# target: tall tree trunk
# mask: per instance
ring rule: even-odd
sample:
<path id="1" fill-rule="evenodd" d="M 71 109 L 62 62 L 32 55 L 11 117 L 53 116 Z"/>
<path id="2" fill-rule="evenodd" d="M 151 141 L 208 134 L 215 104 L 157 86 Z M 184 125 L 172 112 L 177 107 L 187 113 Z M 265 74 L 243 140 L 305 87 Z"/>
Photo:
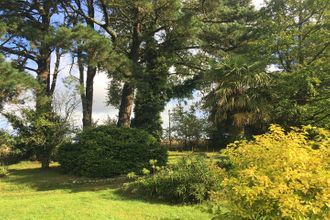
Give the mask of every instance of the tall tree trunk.
<path id="1" fill-rule="evenodd" d="M 51 51 L 49 48 L 45 48 L 41 50 L 40 51 L 40 57 L 41 57 L 38 62 L 38 74 L 37 78 L 39 83 L 39 87 L 36 90 L 36 111 L 38 115 L 38 117 L 43 115 L 44 114 L 48 114 L 53 111 L 52 110 L 52 95 L 50 77 L 50 69 Z M 42 169 L 46 169 L 49 168 L 51 153 L 46 150 L 43 149 L 40 153 L 41 154 L 39 159 L 40 163 L 41 161 Z M 56 83 L 52 83 L 54 87 Z M 38 146 L 43 148 L 45 146 Z"/>
<path id="2" fill-rule="evenodd" d="M 40 85 L 36 92 L 36 109 L 37 113 L 46 113 L 52 111 L 52 98 L 50 76 L 51 49 L 49 46 L 44 43 L 40 45 L 39 58 L 37 62 L 38 66 L 37 73 L 38 74 L 37 78 Z M 50 5 L 47 4 L 47 2 L 43 2 L 43 5 L 37 2 L 38 10 L 41 15 L 42 25 L 40 28 L 47 34 L 50 29 Z"/>
<path id="3" fill-rule="evenodd" d="M 84 68 L 82 63 L 78 63 L 80 75 L 81 96 L 83 113 L 83 129 L 85 129 L 92 126 L 92 122 L 93 122 L 92 118 L 93 106 L 93 98 L 94 84 L 94 80 L 96 73 L 97 69 L 93 66 L 89 64 L 88 63 L 87 70 L 86 82 L 84 82 L 85 77 L 84 74 Z M 92 0 L 88 0 L 87 3 L 88 11 L 88 15 L 90 18 L 94 18 L 95 11 L 94 6 L 94 1 Z M 95 29 L 94 22 L 88 19 L 86 19 L 87 26 L 93 29 Z M 78 51 L 78 62 L 80 62 L 80 56 L 81 56 Z"/>
<path id="4" fill-rule="evenodd" d="M 120 127 L 130 127 L 130 120 L 133 106 L 134 102 L 134 93 L 135 89 L 134 86 L 130 85 L 129 83 L 125 83 L 123 88 L 121 102 L 119 112 L 118 124 L 116 124 Z"/>
<path id="5" fill-rule="evenodd" d="M 43 155 L 41 159 L 40 157 L 41 163 L 41 168 L 44 169 L 48 169 L 50 165 L 50 156 L 48 155 Z"/>
<path id="6" fill-rule="evenodd" d="M 78 51 L 78 64 L 80 76 L 79 77 L 80 89 L 80 93 L 82 104 L 82 108 L 83 116 L 82 120 L 83 124 L 83 129 L 85 129 L 92 126 L 92 122 L 93 92 L 94 88 L 93 86 L 94 82 L 94 78 L 96 74 L 96 68 L 89 66 L 88 65 L 87 70 L 86 83 L 85 81 L 84 66 L 82 62 L 81 61 L 81 51 Z"/>
<path id="7" fill-rule="evenodd" d="M 119 112 L 119 116 L 117 126 L 120 127 L 130 127 L 132 110 L 133 109 L 134 101 L 135 85 L 129 82 L 126 82 L 123 88 L 122 95 Z M 131 47 L 130 56 L 129 57 L 134 64 L 134 65 L 138 65 L 139 55 L 139 53 L 141 41 L 140 37 L 141 33 L 141 25 L 139 21 L 139 9 L 137 9 L 136 18 L 137 16 L 137 22 L 134 24 L 132 36 L 132 43 Z M 133 66 L 133 71 L 132 69 L 133 77 L 137 75 L 137 71 L 135 66 Z"/>
<path id="8" fill-rule="evenodd" d="M 96 68 L 89 66 L 88 65 L 87 73 L 85 93 L 85 101 L 83 107 L 83 128 L 86 128 L 92 126 L 92 114 L 93 108 L 92 110 L 93 104 L 93 88 L 94 78 L 96 74 Z"/>
<path id="9" fill-rule="evenodd" d="M 158 55 L 157 51 L 154 47 L 157 43 L 154 37 L 149 37 L 146 41 L 144 52 L 144 56 L 146 68 L 146 73 L 143 74 L 143 79 L 137 85 L 137 93 L 135 98 L 134 117 L 132 121 L 132 126 L 143 129 L 151 134 L 159 140 L 161 139 L 163 131 L 162 126 L 161 113 L 164 109 L 167 101 L 168 101 L 167 88 L 166 86 L 168 74 L 168 70 L 164 63 L 158 63 Z"/>
<path id="10" fill-rule="evenodd" d="M 50 49 L 40 50 L 41 56 L 42 57 L 38 62 L 38 74 L 37 78 L 39 83 L 39 88 L 37 88 L 36 93 L 36 110 L 39 114 L 46 113 L 52 110 L 52 95 L 50 91 L 50 60 L 51 54 Z"/>

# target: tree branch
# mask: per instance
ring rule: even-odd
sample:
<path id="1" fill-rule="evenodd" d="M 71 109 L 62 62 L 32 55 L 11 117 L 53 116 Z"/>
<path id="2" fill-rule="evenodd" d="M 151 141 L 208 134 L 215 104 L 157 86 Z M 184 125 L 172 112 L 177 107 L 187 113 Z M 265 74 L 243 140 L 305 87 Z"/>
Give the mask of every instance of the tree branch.
<path id="1" fill-rule="evenodd" d="M 117 34 L 108 24 L 109 21 L 107 19 L 106 23 L 102 23 L 93 18 L 89 16 L 84 13 L 82 8 L 79 2 L 79 5 L 76 0 L 75 2 L 77 3 L 78 8 L 77 8 L 70 3 L 71 2 L 66 2 L 66 5 L 72 9 L 75 12 L 80 15 L 85 19 L 96 24 L 97 25 L 101 27 L 112 37 L 112 41 L 114 42 L 116 40 L 117 36 Z"/>
<path id="2" fill-rule="evenodd" d="M 37 73 L 37 69 L 29 68 L 31 67 L 24 66 L 23 68 L 27 70 L 29 70 Z"/>
<path id="3" fill-rule="evenodd" d="M 56 53 L 55 51 L 56 56 L 55 65 L 54 69 L 52 82 L 51 84 L 50 93 L 53 94 L 54 94 L 55 89 L 58 75 L 59 71 L 60 72 L 59 68 L 62 54 L 60 53 L 60 49 L 58 48 L 56 48 Z"/>
<path id="4" fill-rule="evenodd" d="M 9 53 L 15 55 L 24 57 L 30 59 L 34 61 L 37 61 L 37 58 L 28 53 L 28 51 L 14 50 L 14 49 L 3 46 L 0 46 L 0 51 L 4 51 L 5 53 Z"/>

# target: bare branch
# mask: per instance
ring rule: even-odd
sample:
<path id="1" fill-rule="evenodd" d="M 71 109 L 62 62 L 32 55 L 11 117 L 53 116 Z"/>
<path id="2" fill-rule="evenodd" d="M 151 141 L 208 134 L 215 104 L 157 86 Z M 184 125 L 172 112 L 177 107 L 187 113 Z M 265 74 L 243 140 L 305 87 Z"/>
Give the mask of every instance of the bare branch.
<path id="1" fill-rule="evenodd" d="M 31 68 L 26 66 L 22 67 L 27 70 L 33 71 L 33 72 L 37 73 L 38 70 L 36 69 Z"/>

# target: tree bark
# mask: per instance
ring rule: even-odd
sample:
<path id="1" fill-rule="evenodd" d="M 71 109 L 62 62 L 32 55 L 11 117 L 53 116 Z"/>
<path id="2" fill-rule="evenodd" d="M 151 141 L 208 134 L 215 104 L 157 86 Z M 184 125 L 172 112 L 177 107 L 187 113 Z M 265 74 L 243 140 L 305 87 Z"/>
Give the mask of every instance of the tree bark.
<path id="1" fill-rule="evenodd" d="M 39 87 L 36 91 L 36 111 L 38 114 L 47 113 L 52 111 L 52 97 L 51 86 L 50 71 L 51 53 L 51 49 L 46 43 L 42 43 L 44 44 L 40 45 L 39 54 L 37 64 L 38 64 L 37 75 L 37 79 L 39 83 Z M 41 16 L 41 25 L 40 29 L 46 33 L 50 30 L 50 5 L 45 1 L 43 6 L 37 2 L 36 5 L 39 12 Z"/>
<path id="2" fill-rule="evenodd" d="M 47 49 L 40 50 L 40 57 L 41 57 L 38 61 L 38 68 L 37 72 L 38 76 L 37 77 L 39 84 L 39 88 L 36 89 L 36 110 L 39 114 L 46 113 L 52 110 L 52 94 L 50 90 L 50 68 L 51 50 L 47 48 Z"/>
<path id="3" fill-rule="evenodd" d="M 131 117 L 134 101 L 135 85 L 129 82 L 125 82 L 122 93 L 121 104 L 120 103 L 119 116 L 117 126 L 120 127 L 130 127 L 131 121 Z M 133 77 L 137 75 L 136 65 L 138 65 L 140 47 L 141 41 L 140 37 L 141 33 L 141 25 L 139 19 L 139 9 L 137 9 L 136 14 L 136 23 L 133 25 L 132 40 L 131 48 L 129 57 L 133 63 L 134 64 L 132 68 Z"/>
<path id="4" fill-rule="evenodd" d="M 92 126 L 93 120 L 92 121 L 93 103 L 94 80 L 96 73 L 97 69 L 89 64 L 88 63 L 87 70 L 86 82 L 84 82 L 84 69 L 83 64 L 80 63 L 79 66 L 80 76 L 81 96 L 83 112 L 83 120 L 82 118 L 83 125 L 83 129 L 85 129 Z M 95 11 L 94 6 L 94 1 L 92 0 L 88 0 L 87 3 L 88 11 L 88 15 L 90 18 L 94 18 Z M 94 22 L 88 19 L 86 19 L 87 26 L 93 29 L 95 29 Z M 79 54 L 78 56 L 78 61 L 79 59 Z"/>
<path id="5" fill-rule="evenodd" d="M 96 68 L 94 68 L 90 66 L 88 66 L 87 73 L 86 85 L 85 92 L 85 101 L 83 107 L 83 128 L 91 127 L 92 125 L 92 121 L 93 103 L 93 94 L 94 86 L 93 88 L 94 78 L 96 74 Z"/>
<path id="6" fill-rule="evenodd" d="M 42 170 L 43 169 L 48 169 L 50 164 L 50 159 L 47 157 L 45 157 L 41 159 Z"/>
<path id="7" fill-rule="evenodd" d="M 119 111 L 119 116 L 117 125 L 120 127 L 130 127 L 130 120 L 133 106 L 134 102 L 134 93 L 135 89 L 134 86 L 130 85 L 129 83 L 125 83 L 123 88 L 122 95 L 121 103 Z"/>

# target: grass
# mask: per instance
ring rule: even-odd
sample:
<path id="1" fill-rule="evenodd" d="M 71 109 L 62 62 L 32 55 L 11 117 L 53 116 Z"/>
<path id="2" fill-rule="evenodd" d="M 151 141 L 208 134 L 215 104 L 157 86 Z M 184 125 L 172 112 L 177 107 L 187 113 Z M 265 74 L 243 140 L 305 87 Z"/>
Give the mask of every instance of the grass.
<path id="1" fill-rule="evenodd" d="M 64 219 L 113 219 L 117 220 L 126 219 L 186 219 L 211 219 L 211 216 L 204 212 L 197 206 L 177 206 L 135 198 L 130 198 L 119 193 L 118 189 L 128 180 L 124 177 L 102 180 L 83 178 L 62 174 L 57 164 L 53 164 L 49 170 L 41 170 L 39 163 L 23 162 L 18 164 L 10 166 L 8 176 L 0 179 L 0 220 L 40 219 L 55 220 Z"/>
<path id="2" fill-rule="evenodd" d="M 208 153 L 201 152 L 203 153 L 199 152 L 183 151 L 182 152 L 176 151 L 170 151 L 168 157 L 168 164 L 175 164 L 179 160 L 185 156 L 189 155 L 190 154 L 196 154 L 194 155 L 201 154 L 205 154 L 207 158 L 212 159 L 218 159 L 219 155 L 219 153 L 217 152 L 206 152 Z"/>

